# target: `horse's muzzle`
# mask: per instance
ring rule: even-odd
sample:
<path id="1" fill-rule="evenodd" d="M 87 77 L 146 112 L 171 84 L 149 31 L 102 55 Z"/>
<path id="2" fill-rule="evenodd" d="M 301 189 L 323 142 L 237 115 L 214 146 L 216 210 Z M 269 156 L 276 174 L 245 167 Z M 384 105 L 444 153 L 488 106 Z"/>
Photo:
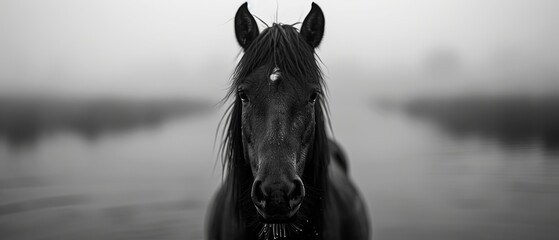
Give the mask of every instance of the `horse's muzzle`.
<path id="1" fill-rule="evenodd" d="M 305 190 L 302 181 L 298 177 L 291 182 L 278 182 L 255 180 L 253 184 L 251 194 L 252 200 L 258 212 L 266 222 L 291 222 L 299 209 L 302 201 L 305 195 Z"/>

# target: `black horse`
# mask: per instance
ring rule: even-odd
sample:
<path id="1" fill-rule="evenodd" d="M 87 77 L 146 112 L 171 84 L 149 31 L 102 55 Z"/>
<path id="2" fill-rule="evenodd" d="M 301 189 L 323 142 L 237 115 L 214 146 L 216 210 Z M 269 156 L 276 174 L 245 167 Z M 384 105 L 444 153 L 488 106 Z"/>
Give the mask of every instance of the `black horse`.
<path id="1" fill-rule="evenodd" d="M 238 10 L 235 17 L 235 31 L 237 40 L 243 49 L 244 54 L 234 72 L 232 86 L 225 99 L 233 98 L 233 103 L 226 113 L 223 145 L 221 149 L 224 168 L 224 181 L 216 196 L 209 212 L 208 239 L 369 239 L 369 226 L 366 208 L 356 188 L 349 179 L 346 159 L 339 146 L 327 137 L 327 116 L 322 73 L 315 55 L 315 49 L 321 42 L 324 31 L 324 16 L 319 6 L 313 3 L 311 11 L 302 24 L 300 32 L 292 25 L 274 24 L 260 33 L 256 22 L 244 3 Z"/>

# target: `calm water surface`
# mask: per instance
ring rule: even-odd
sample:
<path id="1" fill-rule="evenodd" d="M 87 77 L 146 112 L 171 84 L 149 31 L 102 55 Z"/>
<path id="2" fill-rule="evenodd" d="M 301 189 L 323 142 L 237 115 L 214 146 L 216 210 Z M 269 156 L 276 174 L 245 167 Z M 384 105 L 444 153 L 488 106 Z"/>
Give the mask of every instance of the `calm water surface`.
<path id="1" fill-rule="evenodd" d="M 174 120 L 160 126 L 123 133 L 106 134 L 96 139 L 88 139 L 66 132 L 55 133 L 45 137 L 30 146 L 14 147 L 0 140 L 0 239 L 203 239 L 206 210 L 211 197 L 221 181 L 221 171 L 213 146 L 214 133 L 220 116 L 217 113 Z M 416 120 L 396 111 L 385 111 L 362 104 L 346 104 L 331 105 L 336 139 L 341 142 L 350 158 L 351 174 L 367 202 L 372 222 L 374 240 L 427 239 L 559 239 L 559 157 L 541 149 L 536 143 L 510 147 L 488 139 L 474 137 L 458 138 L 450 136 L 432 124 Z"/>

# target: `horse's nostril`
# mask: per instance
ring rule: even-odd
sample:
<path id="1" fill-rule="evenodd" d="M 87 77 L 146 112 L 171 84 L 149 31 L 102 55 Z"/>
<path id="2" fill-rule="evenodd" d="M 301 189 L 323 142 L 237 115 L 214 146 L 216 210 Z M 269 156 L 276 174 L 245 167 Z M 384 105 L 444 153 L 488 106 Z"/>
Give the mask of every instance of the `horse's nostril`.
<path id="1" fill-rule="evenodd" d="M 256 207 L 260 208 L 261 209 L 265 208 L 266 203 L 265 200 L 265 196 L 263 191 L 261 187 L 262 183 L 262 181 L 260 180 L 255 180 L 255 181 L 253 184 L 251 191 L 251 196 L 252 200 Z"/>
<path id="2" fill-rule="evenodd" d="M 302 181 L 298 177 L 292 182 L 281 182 L 263 181 L 258 179 L 254 181 L 251 191 L 251 198 L 256 208 L 262 211 L 265 210 L 269 212 L 284 211 L 290 211 L 298 209 L 305 195 L 305 189 Z"/>
<path id="3" fill-rule="evenodd" d="M 292 192 L 290 193 L 289 198 L 290 207 L 293 208 L 297 207 L 302 201 L 305 195 L 305 190 L 304 186 L 302 182 L 298 177 L 295 181 L 294 179 L 294 186 L 295 186 Z"/>

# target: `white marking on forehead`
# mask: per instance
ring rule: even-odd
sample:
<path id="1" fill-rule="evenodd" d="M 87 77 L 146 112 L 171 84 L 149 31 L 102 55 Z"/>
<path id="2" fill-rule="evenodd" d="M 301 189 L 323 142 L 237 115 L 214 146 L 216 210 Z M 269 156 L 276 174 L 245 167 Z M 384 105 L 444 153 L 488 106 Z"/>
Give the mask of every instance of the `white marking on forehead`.
<path id="1" fill-rule="evenodd" d="M 280 69 L 277 67 L 275 67 L 272 72 L 272 73 L 269 78 L 270 80 L 270 81 L 274 82 L 279 79 L 279 78 L 281 75 Z"/>

